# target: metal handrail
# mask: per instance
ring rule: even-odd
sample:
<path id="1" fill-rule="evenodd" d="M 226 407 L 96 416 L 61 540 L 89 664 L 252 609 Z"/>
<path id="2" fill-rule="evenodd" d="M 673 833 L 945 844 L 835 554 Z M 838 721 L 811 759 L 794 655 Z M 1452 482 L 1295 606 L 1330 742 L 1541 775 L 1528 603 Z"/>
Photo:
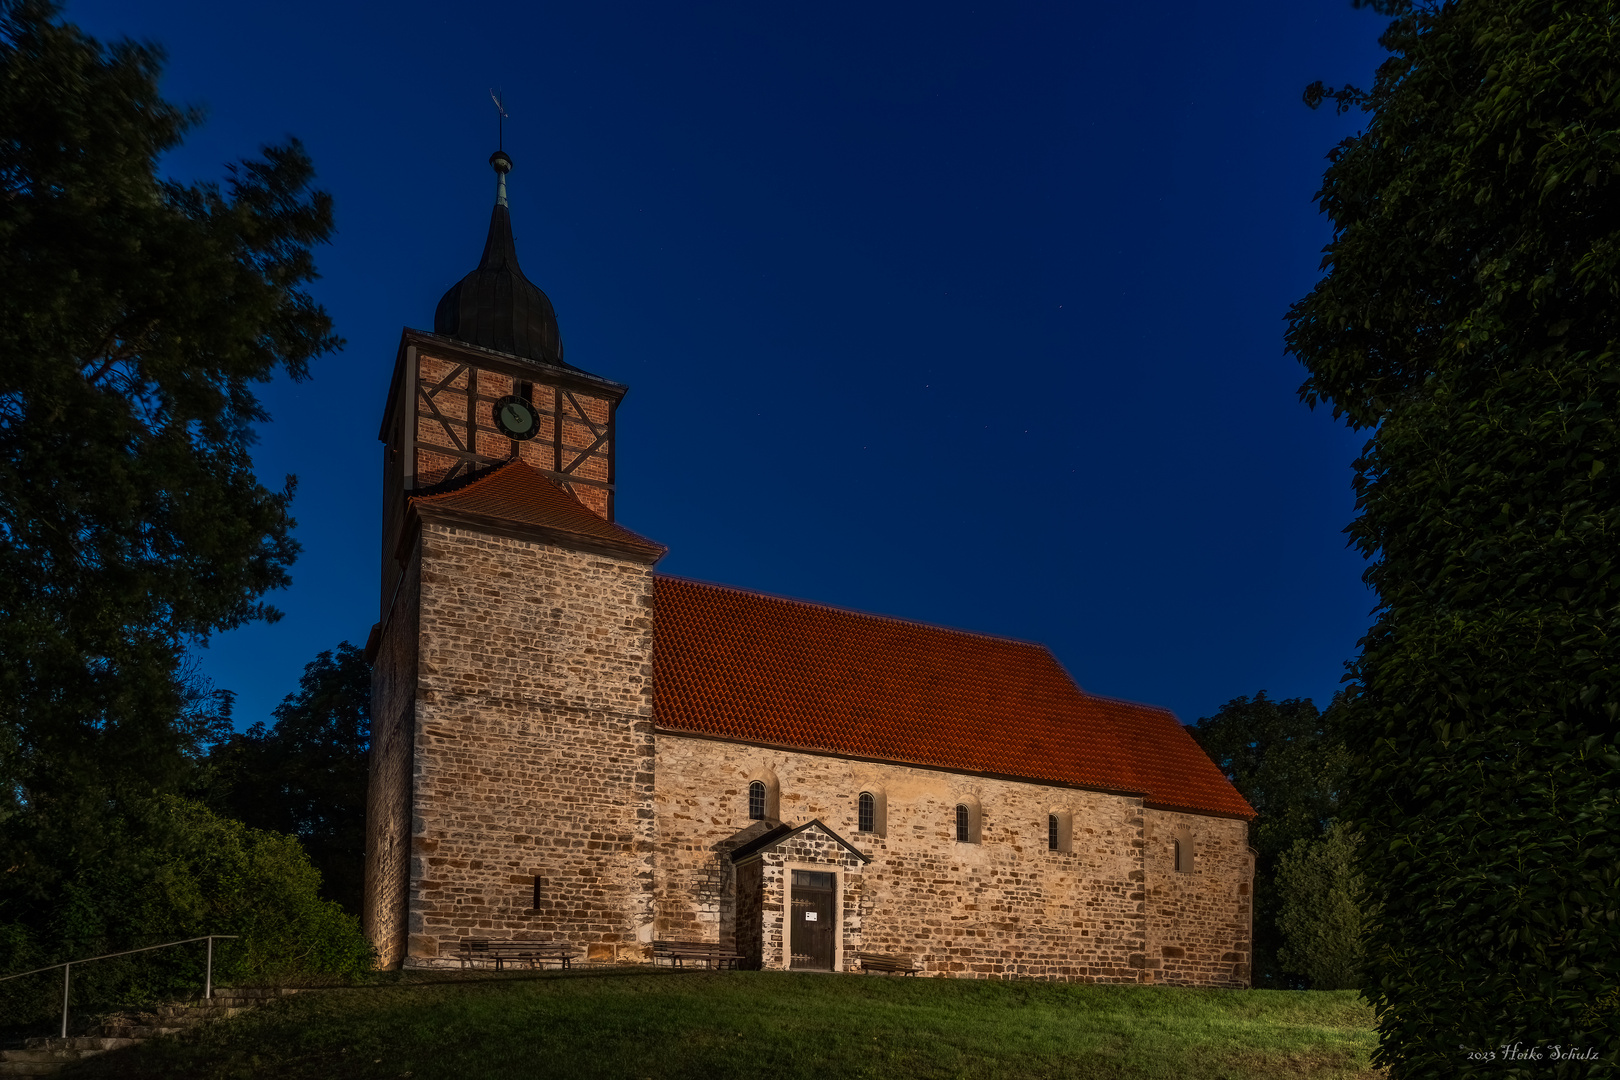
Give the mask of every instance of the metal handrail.
<path id="1" fill-rule="evenodd" d="M 212 999 L 212 986 L 211 975 L 213 944 L 215 940 L 237 939 L 240 935 L 208 935 L 142 948 L 129 950 L 50 965 L 29 971 L 1 977 L 0 982 L 50 970 L 60 967 L 64 970 L 63 1007 L 61 1033 L 63 1038 L 67 1038 L 71 966 L 103 959 L 155 950 L 204 940 L 208 941 L 205 982 L 205 999 Z"/>

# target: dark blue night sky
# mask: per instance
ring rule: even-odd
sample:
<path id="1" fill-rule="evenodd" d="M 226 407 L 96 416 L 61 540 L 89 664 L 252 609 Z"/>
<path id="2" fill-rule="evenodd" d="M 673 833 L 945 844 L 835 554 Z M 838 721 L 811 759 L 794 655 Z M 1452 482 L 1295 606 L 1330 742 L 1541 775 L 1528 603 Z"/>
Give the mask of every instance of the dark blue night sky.
<path id="1" fill-rule="evenodd" d="M 663 572 L 1046 643 L 1088 691 L 1169 706 L 1188 723 L 1238 694 L 1330 697 L 1373 603 L 1341 530 L 1354 514 L 1349 465 L 1364 439 L 1296 400 L 1302 369 L 1282 352 L 1283 313 L 1313 285 L 1328 228 L 1312 202 L 1327 151 L 1360 121 L 1306 110 L 1299 95 L 1310 80 L 1370 82 L 1382 21 L 1339 0 L 1143 5 L 353 3 L 81 0 L 66 13 L 96 36 L 152 39 L 168 49 L 167 96 L 208 108 L 208 121 L 165 166 L 181 179 L 221 177 L 224 165 L 290 133 L 304 140 L 336 205 L 338 231 L 315 289 L 348 342 L 303 384 L 272 383 L 255 461 L 269 484 L 297 473 L 300 557 L 291 590 L 272 596 L 287 618 L 218 637 L 200 655 L 208 677 L 238 694 L 238 723 L 265 719 L 317 651 L 364 638 L 377 616 L 381 412 L 402 325 L 430 329 L 437 298 L 478 260 L 492 202 L 495 113 L 487 88 L 504 89 L 513 220 L 525 273 L 553 298 L 571 363 L 631 386 L 620 415 L 618 519 L 671 547 Z"/>

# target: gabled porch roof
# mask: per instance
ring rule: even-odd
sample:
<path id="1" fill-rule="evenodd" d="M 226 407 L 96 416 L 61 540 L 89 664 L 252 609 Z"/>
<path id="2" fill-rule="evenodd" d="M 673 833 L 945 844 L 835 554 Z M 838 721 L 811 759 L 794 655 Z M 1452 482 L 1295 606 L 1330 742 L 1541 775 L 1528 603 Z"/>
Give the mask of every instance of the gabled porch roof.
<path id="1" fill-rule="evenodd" d="M 813 819 L 803 825 L 793 826 L 782 824 L 733 850 L 729 855 L 733 863 L 741 862 L 781 843 L 814 828 L 819 830 L 829 838 L 838 843 L 864 862 L 870 862 L 871 858 L 828 827 L 819 819 Z"/>

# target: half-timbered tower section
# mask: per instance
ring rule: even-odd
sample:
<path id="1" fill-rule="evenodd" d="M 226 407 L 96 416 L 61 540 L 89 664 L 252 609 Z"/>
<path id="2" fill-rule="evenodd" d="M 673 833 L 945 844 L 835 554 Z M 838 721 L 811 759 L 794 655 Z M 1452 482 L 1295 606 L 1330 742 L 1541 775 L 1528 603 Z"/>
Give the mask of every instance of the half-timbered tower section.
<path id="1" fill-rule="evenodd" d="M 368 645 L 374 681 L 364 924 L 385 966 L 453 964 L 467 939 L 571 942 L 591 961 L 651 963 L 653 940 L 703 941 L 735 950 L 753 968 L 855 971 L 861 952 L 908 958 L 929 975 L 1241 986 L 1249 981 L 1252 810 L 1169 712 L 1083 693 L 1045 647 L 655 575 L 665 549 L 615 521 L 615 416 L 627 388 L 566 363 L 552 303 L 519 270 L 504 190 L 510 160 L 497 153 L 498 196 L 480 263 L 439 302 L 432 331 L 404 331 L 384 416 L 381 613 Z"/>
<path id="2" fill-rule="evenodd" d="M 578 371 L 518 364 L 435 335 L 407 330 L 402 341 L 404 383 L 414 390 L 414 401 L 400 400 L 397 416 L 389 416 L 388 442 L 402 466 L 401 481 L 415 488 L 430 488 L 510 460 L 519 459 L 547 474 L 603 518 L 613 520 L 613 429 L 615 408 L 625 388 Z M 514 440 L 496 424 L 500 403 L 514 397 L 528 404 L 538 423 L 538 434 L 523 441 Z"/>

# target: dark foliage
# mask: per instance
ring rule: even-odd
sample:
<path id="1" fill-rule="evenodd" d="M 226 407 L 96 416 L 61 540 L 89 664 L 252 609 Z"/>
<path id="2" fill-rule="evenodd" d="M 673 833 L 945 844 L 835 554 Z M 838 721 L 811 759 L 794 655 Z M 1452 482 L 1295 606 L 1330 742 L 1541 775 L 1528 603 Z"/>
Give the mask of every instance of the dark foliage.
<path id="1" fill-rule="evenodd" d="M 1253 969 L 1255 986 L 1278 988 L 1304 988 L 1302 978 L 1284 973 L 1277 952 L 1282 942 L 1276 919 L 1282 902 L 1277 885 L 1278 860 L 1298 841 L 1312 841 L 1320 837 L 1336 813 L 1346 761 L 1342 738 L 1332 727 L 1333 709 L 1323 714 L 1310 699 L 1270 700 L 1263 690 L 1253 698 L 1239 697 L 1228 702 L 1213 716 L 1199 719 L 1190 732 L 1260 815 L 1251 829 L 1251 843 L 1257 852 L 1253 926 Z"/>
<path id="2" fill-rule="evenodd" d="M 220 747 L 215 754 L 229 789 L 224 804 L 233 816 L 253 827 L 297 836 L 322 876 L 322 894 L 356 915 L 360 913 L 370 716 L 371 673 L 362 651 L 345 641 L 334 651 L 324 651 L 305 667 L 298 691 L 276 708 L 273 727 L 258 723 Z"/>
<path id="3" fill-rule="evenodd" d="M 1301 973 L 1314 990 L 1359 989 L 1363 986 L 1366 928 L 1373 914 L 1367 907 L 1362 878 L 1356 868 L 1357 838 L 1346 822 L 1338 821 L 1316 840 L 1298 840 L 1277 862 L 1277 890 L 1280 900 L 1275 921 L 1283 944 L 1276 956 L 1284 971 Z"/>
<path id="4" fill-rule="evenodd" d="M 63 21 L 45 0 L 0 0 L 0 557 L 0 921 L 44 934 L 70 884 L 113 872 L 139 878 L 150 851 L 137 842 L 161 793 L 185 790 L 221 717 L 218 696 L 194 691 L 180 664 L 187 646 L 216 632 L 277 614 L 260 599 L 284 583 L 297 550 L 288 513 L 292 487 L 269 491 L 255 479 L 249 454 L 253 424 L 266 419 L 251 389 L 280 371 L 301 379 L 311 358 L 335 346 L 330 320 L 304 289 L 315 275 L 311 251 L 332 229 L 330 199 L 310 189 L 312 165 L 296 141 L 230 168 L 226 184 L 181 185 L 158 177 L 158 159 L 177 145 L 198 114 L 165 102 L 158 92 L 161 54 L 125 40 L 104 46 Z M 73 944 L 61 939 L 40 945 L 52 953 Z"/>
<path id="5" fill-rule="evenodd" d="M 222 985 L 320 981 L 358 976 L 369 970 L 373 957 L 356 919 L 318 896 L 319 875 L 296 840 L 289 836 L 250 829 L 189 800 L 167 795 L 149 804 L 141 818 L 122 817 L 114 840 L 145 852 L 143 860 L 95 864 L 61 888 L 46 926 L 0 922 L 0 972 L 24 971 L 69 957 L 78 958 L 209 934 L 236 934 L 236 940 L 216 942 L 214 980 Z M 73 1014 L 88 1018 L 95 1010 L 195 996 L 204 984 L 205 945 L 200 943 L 75 966 L 72 981 Z M 0 1033 L 41 1034 L 61 1011 L 61 971 L 0 982 Z"/>
<path id="6" fill-rule="evenodd" d="M 1287 343 L 1310 372 L 1301 394 L 1373 433 L 1355 469 L 1360 514 L 1349 531 L 1368 560 L 1380 607 L 1354 667 L 1345 727 L 1354 765 L 1347 815 L 1363 839 L 1361 864 L 1378 917 L 1368 947 L 1369 992 L 1380 1012 L 1381 1055 L 1397 1075 L 1599 1075 L 1613 1070 L 1620 1044 L 1620 799 L 1620 441 L 1620 48 L 1620 5 L 1539 0 L 1478 0 L 1404 6 L 1381 39 L 1392 54 L 1356 104 L 1367 111 L 1366 131 L 1335 148 L 1318 199 L 1335 226 L 1322 282 L 1291 310 Z M 1603 1062 L 1470 1062 L 1459 1046 L 1486 1050 L 1515 1042 L 1599 1050 Z"/>

